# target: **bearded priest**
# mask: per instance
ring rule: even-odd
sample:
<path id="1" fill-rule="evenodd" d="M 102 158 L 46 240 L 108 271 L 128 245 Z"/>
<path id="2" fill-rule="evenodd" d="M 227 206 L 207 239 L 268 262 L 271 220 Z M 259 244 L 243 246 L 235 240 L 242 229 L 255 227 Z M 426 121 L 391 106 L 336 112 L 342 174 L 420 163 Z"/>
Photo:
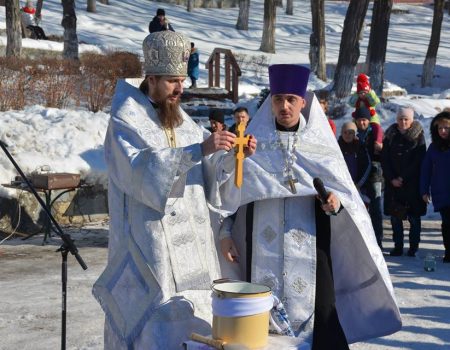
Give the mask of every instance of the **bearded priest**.
<path id="1" fill-rule="evenodd" d="M 183 341 L 188 340 L 192 331 L 206 335 L 211 333 L 211 310 L 210 287 L 212 280 L 219 277 L 218 261 L 210 222 L 208 204 L 225 214 L 229 211 L 227 200 L 235 201 L 232 196 L 222 196 L 229 186 L 234 187 L 234 153 L 229 151 L 233 148 L 235 135 L 224 130 L 211 134 L 197 125 L 179 106 L 186 74 L 191 42 L 180 33 L 165 31 L 150 34 L 143 42 L 146 76 L 139 89 L 123 81 L 118 83 L 112 104 L 111 115 L 105 142 L 105 154 L 109 177 L 108 192 L 110 219 L 108 266 L 94 285 L 93 293 L 100 303 L 106 315 L 104 348 L 109 350 L 120 349 L 181 349 Z M 247 156 L 255 152 L 256 140 L 252 137 L 245 152 Z"/>
<path id="2" fill-rule="evenodd" d="M 277 339 L 276 344 L 284 343 L 284 349 L 344 350 L 349 348 L 348 344 L 393 333 L 401 329 L 401 318 L 384 258 L 377 244 L 369 216 L 348 171 L 342 154 L 321 107 L 313 93 L 306 91 L 310 69 L 294 64 L 280 64 L 269 66 L 270 94 L 251 121 L 247 130 L 258 139 L 258 152 L 244 163 L 244 171 L 241 204 L 232 230 L 221 230 L 221 250 L 226 260 L 240 264 L 241 278 L 270 287 L 287 312 L 287 320 L 274 312 L 271 322 L 271 331 L 285 336 Z M 321 178 L 327 188 L 322 202 L 317 199 L 313 181 L 316 177 Z"/>

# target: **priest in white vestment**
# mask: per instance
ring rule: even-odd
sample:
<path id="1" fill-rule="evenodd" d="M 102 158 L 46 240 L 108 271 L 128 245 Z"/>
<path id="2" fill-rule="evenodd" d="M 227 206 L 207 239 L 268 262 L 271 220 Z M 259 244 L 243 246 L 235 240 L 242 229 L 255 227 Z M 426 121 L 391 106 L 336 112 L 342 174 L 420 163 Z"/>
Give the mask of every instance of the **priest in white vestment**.
<path id="1" fill-rule="evenodd" d="M 349 348 L 348 344 L 393 333 L 401 329 L 401 320 L 385 261 L 377 244 L 369 216 L 348 171 L 339 147 L 315 95 L 306 91 L 309 69 L 298 65 L 282 64 L 269 66 L 270 94 L 250 123 L 247 131 L 258 139 L 258 153 L 244 162 L 244 181 L 241 193 L 241 204 L 232 230 L 224 229 L 226 222 L 221 231 L 221 250 L 226 259 L 240 267 L 240 278 L 269 286 L 285 306 L 291 329 L 272 321 L 271 330 L 284 336 L 286 349 L 340 350 Z M 315 177 L 321 178 L 329 193 L 323 204 L 317 199 L 313 181 Z"/>
<path id="2" fill-rule="evenodd" d="M 211 311 L 210 284 L 219 274 L 217 256 L 210 222 L 208 205 L 214 206 L 225 215 L 236 199 L 230 196 L 223 200 L 222 192 L 233 186 L 234 160 L 233 152 L 227 153 L 233 147 L 235 135 L 225 130 L 212 134 L 197 125 L 179 106 L 190 49 L 190 41 L 180 33 L 165 31 L 150 34 L 143 42 L 146 77 L 139 89 L 123 81 L 118 83 L 112 104 L 110 121 L 105 142 L 105 155 L 109 174 L 108 194 L 110 217 L 109 252 L 107 267 L 94 285 L 93 293 L 100 303 L 106 315 L 105 328 L 105 349 L 139 349 L 146 350 L 179 349 L 192 332 L 210 335 Z M 245 155 L 251 155 L 256 150 L 256 140 L 251 138 Z"/>

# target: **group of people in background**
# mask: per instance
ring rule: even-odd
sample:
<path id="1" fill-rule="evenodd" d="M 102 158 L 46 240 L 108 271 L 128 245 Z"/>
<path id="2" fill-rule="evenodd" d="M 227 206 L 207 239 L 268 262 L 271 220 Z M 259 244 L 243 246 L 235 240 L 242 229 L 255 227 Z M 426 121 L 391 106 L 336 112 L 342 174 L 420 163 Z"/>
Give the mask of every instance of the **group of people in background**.
<path id="1" fill-rule="evenodd" d="M 378 245 L 382 248 L 383 231 L 382 220 L 382 213 L 390 217 L 393 233 L 394 248 L 390 252 L 391 257 L 404 255 L 404 230 L 403 221 L 408 220 L 410 225 L 408 256 L 414 257 L 419 248 L 421 229 L 421 217 L 427 213 L 427 203 L 433 202 L 434 210 L 440 212 L 442 220 L 442 232 L 445 251 L 443 262 L 450 263 L 450 184 L 448 180 L 450 173 L 450 143 L 449 138 L 450 112 L 446 111 L 439 113 L 433 120 L 430 127 L 432 142 L 427 152 L 424 131 L 420 123 L 414 119 L 415 112 L 413 108 L 408 106 L 399 107 L 396 116 L 396 121 L 383 133 L 375 107 L 380 101 L 371 87 L 367 76 L 360 74 L 357 79 L 357 91 L 349 100 L 349 104 L 356 109 L 352 114 L 353 120 L 343 124 L 338 142 L 352 178 L 368 208 Z M 382 194 L 384 188 L 384 202 Z"/>

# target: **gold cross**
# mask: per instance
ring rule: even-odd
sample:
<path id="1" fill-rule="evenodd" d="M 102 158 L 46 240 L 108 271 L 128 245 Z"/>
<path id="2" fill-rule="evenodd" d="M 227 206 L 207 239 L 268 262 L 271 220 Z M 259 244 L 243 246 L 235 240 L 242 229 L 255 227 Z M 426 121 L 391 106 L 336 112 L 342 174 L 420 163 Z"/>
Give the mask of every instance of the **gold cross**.
<path id="1" fill-rule="evenodd" d="M 287 181 L 286 179 L 285 184 L 288 184 L 292 193 L 295 194 L 297 193 L 295 186 L 295 182 L 296 183 L 299 181 L 291 176 L 293 175 L 289 175 Z"/>
<path id="2" fill-rule="evenodd" d="M 245 128 L 245 123 L 239 123 L 236 128 L 237 136 L 235 139 L 235 156 L 236 160 L 235 171 L 235 183 L 236 187 L 241 188 L 243 181 L 243 161 L 245 157 L 244 152 L 244 147 L 248 147 L 249 136 L 244 136 Z"/>

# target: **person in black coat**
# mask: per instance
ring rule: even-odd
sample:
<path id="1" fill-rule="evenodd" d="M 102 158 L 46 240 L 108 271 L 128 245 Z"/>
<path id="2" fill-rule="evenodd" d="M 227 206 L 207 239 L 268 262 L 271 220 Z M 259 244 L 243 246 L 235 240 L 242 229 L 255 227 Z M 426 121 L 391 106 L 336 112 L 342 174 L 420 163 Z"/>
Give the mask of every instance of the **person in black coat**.
<path id="1" fill-rule="evenodd" d="M 161 8 L 158 8 L 157 11 L 156 15 L 149 24 L 149 31 L 150 33 L 168 30 L 173 31 L 174 31 L 173 27 L 165 16 L 165 10 Z"/>
<path id="2" fill-rule="evenodd" d="M 235 134 L 237 134 L 237 130 L 236 129 L 238 124 L 240 123 L 244 123 L 247 128 L 247 126 L 250 120 L 250 118 L 248 110 L 246 107 L 240 106 L 241 107 L 237 107 L 233 112 L 233 115 L 235 123 L 231 126 L 229 131 Z"/>
<path id="3" fill-rule="evenodd" d="M 382 160 L 383 175 L 385 180 L 384 214 L 390 216 L 393 232 L 394 248 L 390 253 L 391 257 L 403 255 L 404 236 L 403 229 L 403 220 L 407 218 L 410 224 L 408 256 L 415 256 L 419 246 L 421 227 L 421 216 L 426 215 L 426 205 L 420 195 L 420 180 L 421 164 L 426 152 L 424 132 L 420 123 L 414 120 L 414 110 L 410 107 L 401 107 L 397 114 L 397 122 L 391 125 L 386 131 L 383 143 Z"/>
<path id="4" fill-rule="evenodd" d="M 357 126 L 352 122 L 347 122 L 342 125 L 341 131 L 341 135 L 338 140 L 338 143 L 347 165 L 350 174 L 365 203 L 368 202 L 368 198 L 363 188 L 367 181 L 368 181 L 371 169 L 371 160 L 366 147 L 360 143 L 356 136 Z"/>
<path id="5" fill-rule="evenodd" d="M 370 123 L 371 114 L 369 109 L 362 107 L 357 109 L 356 109 L 353 115 L 357 129 L 357 136 L 361 145 L 367 149 L 371 163 L 371 168 L 369 178 L 365 183 L 362 189 L 366 194 L 370 200 L 369 207 L 369 212 L 378 245 L 382 248 L 383 231 L 382 214 L 382 193 L 383 181 L 382 170 L 380 160 L 380 152 L 383 145 L 376 142 L 376 135 L 380 136 L 383 132 L 381 126 L 375 123 Z"/>

